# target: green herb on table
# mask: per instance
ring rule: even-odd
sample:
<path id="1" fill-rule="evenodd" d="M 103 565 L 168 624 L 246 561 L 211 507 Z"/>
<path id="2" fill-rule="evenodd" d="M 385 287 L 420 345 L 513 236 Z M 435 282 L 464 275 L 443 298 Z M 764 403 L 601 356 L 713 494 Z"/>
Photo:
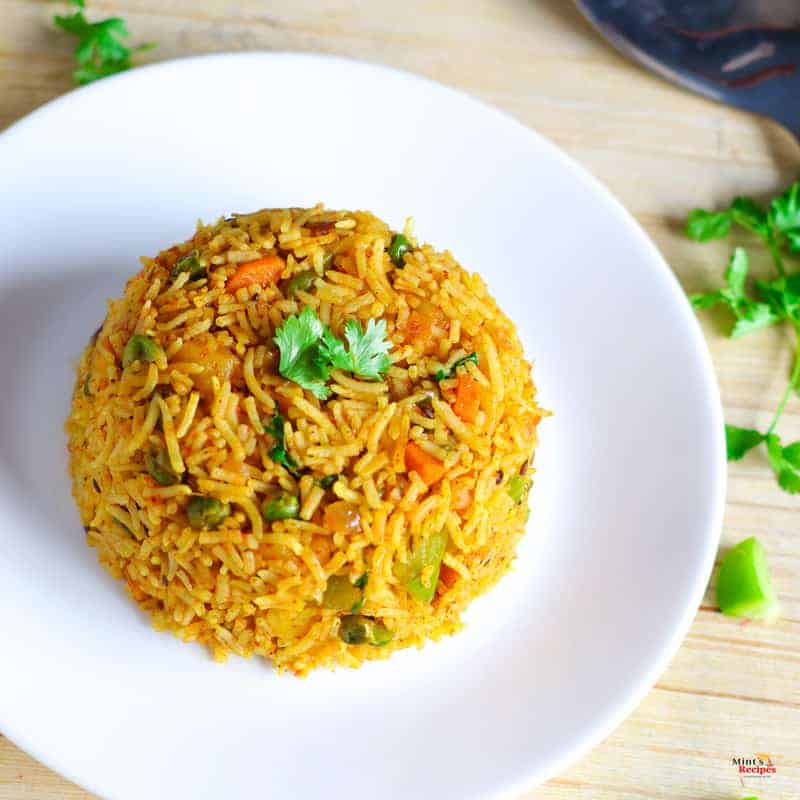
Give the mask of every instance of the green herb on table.
<path id="1" fill-rule="evenodd" d="M 386 325 L 384 320 L 369 320 L 365 331 L 359 321 L 350 319 L 345 323 L 344 332 L 346 343 L 334 335 L 322 322 L 310 307 L 305 307 L 300 314 L 289 317 L 277 331 L 274 339 L 280 350 L 279 372 L 282 376 L 297 383 L 322 400 L 329 398 L 330 390 L 326 384 L 332 369 L 340 369 L 351 372 L 356 376 L 379 380 L 392 363 L 387 354 L 393 344 L 386 337 Z"/>
<path id="2" fill-rule="evenodd" d="M 778 616 L 779 604 L 773 587 L 764 549 L 757 539 L 752 537 L 745 540 L 729 551 L 722 560 L 717 581 L 717 598 L 720 609 L 726 615 L 745 618 L 773 620 Z"/>
<path id="3" fill-rule="evenodd" d="M 800 182 L 796 182 L 765 209 L 749 197 L 738 197 L 727 210 L 716 213 L 696 208 L 689 216 L 686 231 L 690 238 L 702 242 L 723 238 L 737 225 L 751 231 L 761 239 L 772 257 L 775 273 L 773 279 L 755 281 L 751 293 L 747 289 L 749 264 L 747 253 L 741 248 L 735 248 L 725 275 L 726 285 L 717 290 L 694 295 L 690 299 L 696 309 L 706 309 L 718 304 L 725 306 L 735 319 L 730 338 L 739 338 L 775 324 L 789 324 L 795 332 L 794 365 L 784 394 L 766 431 L 726 425 L 726 437 L 728 460 L 739 460 L 749 451 L 761 444 L 765 444 L 769 463 L 781 488 L 792 494 L 800 493 L 800 442 L 784 445 L 775 431 L 792 393 L 800 391 L 800 271 L 787 272 L 786 260 L 790 253 L 800 253 Z"/>
<path id="4" fill-rule="evenodd" d="M 53 19 L 55 25 L 79 40 L 74 54 L 79 67 L 73 72 L 73 78 L 76 84 L 81 85 L 130 69 L 133 65 L 132 58 L 134 54 L 155 48 L 156 43 L 148 43 L 132 48 L 125 46 L 122 41 L 129 36 L 126 24 L 121 18 L 113 17 L 91 23 L 84 16 L 85 0 L 70 0 L 70 4 L 79 10 L 67 16 L 55 15 Z"/>

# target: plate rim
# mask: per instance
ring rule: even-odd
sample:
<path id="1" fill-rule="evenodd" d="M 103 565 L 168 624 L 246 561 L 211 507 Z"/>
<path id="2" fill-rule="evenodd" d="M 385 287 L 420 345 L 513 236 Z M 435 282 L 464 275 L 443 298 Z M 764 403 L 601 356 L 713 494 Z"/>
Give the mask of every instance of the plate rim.
<path id="1" fill-rule="evenodd" d="M 644 700 L 673 659 L 692 625 L 713 570 L 722 531 L 727 489 L 727 463 L 724 435 L 724 416 L 719 387 L 710 351 L 701 327 L 675 274 L 658 248 L 633 215 L 598 178 L 551 139 L 509 113 L 474 95 L 415 72 L 366 59 L 314 51 L 249 49 L 241 51 L 225 51 L 179 57 L 144 64 L 85 86 L 75 87 L 37 107 L 0 132 L 0 158 L 5 143 L 30 126 L 38 125 L 76 98 L 111 91 L 129 82 L 150 80 L 166 71 L 189 70 L 198 62 L 296 61 L 316 64 L 337 63 L 351 69 L 384 72 L 439 92 L 444 92 L 472 105 L 535 138 L 548 154 L 599 197 L 625 228 L 649 254 L 648 269 L 658 270 L 667 281 L 690 332 L 691 345 L 699 360 L 705 380 L 705 399 L 711 419 L 712 452 L 716 451 L 714 473 L 709 481 L 713 492 L 709 499 L 709 522 L 702 561 L 698 563 L 691 593 L 687 593 L 680 622 L 661 645 L 658 657 L 631 686 L 614 710 L 587 727 L 561 755 L 545 767 L 519 770 L 527 774 L 498 787 L 491 797 L 497 800 L 512 800 L 546 782 L 586 755 L 612 733 Z M 99 796 L 102 790 L 90 776 L 79 775 L 58 756 L 51 757 L 38 746 L 32 737 L 1 720 L 3 736 L 44 765 L 71 782 Z"/>

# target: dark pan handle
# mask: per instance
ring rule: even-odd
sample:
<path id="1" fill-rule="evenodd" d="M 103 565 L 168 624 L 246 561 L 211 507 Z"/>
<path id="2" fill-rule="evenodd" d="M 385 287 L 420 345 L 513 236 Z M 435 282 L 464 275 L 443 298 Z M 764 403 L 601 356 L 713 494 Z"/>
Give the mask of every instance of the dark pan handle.
<path id="1" fill-rule="evenodd" d="M 800 139 L 800 0 L 578 0 L 578 4 L 590 20 L 616 47 L 670 80 L 716 100 L 777 119 Z"/>

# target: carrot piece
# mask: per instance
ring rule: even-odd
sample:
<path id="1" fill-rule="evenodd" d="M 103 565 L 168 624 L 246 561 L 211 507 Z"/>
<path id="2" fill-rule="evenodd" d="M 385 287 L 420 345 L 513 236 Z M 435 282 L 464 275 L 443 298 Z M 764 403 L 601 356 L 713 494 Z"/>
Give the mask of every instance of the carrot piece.
<path id="1" fill-rule="evenodd" d="M 474 422 L 480 407 L 480 387 L 476 380 L 468 373 L 462 371 L 458 376 L 456 388 L 456 397 L 452 407 L 455 414 L 464 421 L 470 423 Z"/>
<path id="2" fill-rule="evenodd" d="M 440 581 L 449 588 L 452 588 L 460 577 L 460 575 L 457 571 L 446 564 L 442 564 L 440 571 Z"/>
<path id="3" fill-rule="evenodd" d="M 265 286 L 276 281 L 281 274 L 285 266 L 283 259 L 275 254 L 254 261 L 241 264 L 233 275 L 226 283 L 227 292 L 233 292 L 243 287 L 255 284 Z"/>
<path id="4" fill-rule="evenodd" d="M 430 486 L 436 483 L 443 475 L 445 471 L 444 465 L 437 459 L 429 454 L 419 445 L 412 441 L 406 446 L 405 455 L 405 461 L 407 470 L 417 472 L 424 483 Z"/>

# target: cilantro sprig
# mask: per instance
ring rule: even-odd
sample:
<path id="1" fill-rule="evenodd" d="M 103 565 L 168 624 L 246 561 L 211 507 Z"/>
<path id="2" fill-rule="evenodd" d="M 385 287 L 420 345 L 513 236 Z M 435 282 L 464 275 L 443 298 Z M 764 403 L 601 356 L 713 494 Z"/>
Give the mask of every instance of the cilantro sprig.
<path id="1" fill-rule="evenodd" d="M 132 58 L 134 54 L 155 48 L 156 43 L 146 43 L 133 48 L 128 47 L 122 42 L 130 35 L 125 22 L 116 16 L 95 22 L 89 22 L 83 12 L 85 8 L 85 0 L 69 0 L 70 4 L 79 9 L 68 16 L 56 15 L 52 18 L 56 26 L 79 39 L 75 52 L 75 56 L 78 66 L 73 73 L 75 84 L 84 85 L 101 78 L 127 70 L 133 66 Z"/>
<path id="2" fill-rule="evenodd" d="M 690 296 L 693 306 L 699 310 L 722 304 L 731 312 L 735 320 L 730 332 L 731 338 L 739 338 L 778 323 L 789 324 L 795 332 L 796 343 L 793 368 L 786 389 L 766 431 L 726 425 L 727 456 L 729 460 L 739 460 L 756 447 L 764 443 L 768 461 L 781 488 L 792 494 L 800 493 L 800 441 L 784 445 L 775 430 L 793 392 L 800 392 L 800 271 L 787 272 L 786 258 L 794 253 L 800 253 L 800 180 L 764 208 L 752 199 L 745 197 L 737 197 L 728 209 L 718 212 L 696 209 L 688 217 L 686 232 L 690 239 L 701 242 L 725 238 L 735 224 L 754 233 L 762 240 L 771 254 L 776 273 L 774 279 L 755 281 L 753 290 L 748 291 L 749 260 L 745 249 L 735 248 L 725 274 L 726 285 L 717 290 Z"/>
<path id="3" fill-rule="evenodd" d="M 300 314 L 289 317 L 277 331 L 274 339 L 280 351 L 279 371 L 282 376 L 293 381 L 323 400 L 330 396 L 330 389 L 326 384 L 332 369 L 341 369 L 365 378 L 379 380 L 388 369 L 392 362 L 387 353 L 393 344 L 386 337 L 386 324 L 384 320 L 369 320 L 365 331 L 358 320 L 348 319 L 344 326 L 345 342 L 335 336 L 307 305 Z"/>

